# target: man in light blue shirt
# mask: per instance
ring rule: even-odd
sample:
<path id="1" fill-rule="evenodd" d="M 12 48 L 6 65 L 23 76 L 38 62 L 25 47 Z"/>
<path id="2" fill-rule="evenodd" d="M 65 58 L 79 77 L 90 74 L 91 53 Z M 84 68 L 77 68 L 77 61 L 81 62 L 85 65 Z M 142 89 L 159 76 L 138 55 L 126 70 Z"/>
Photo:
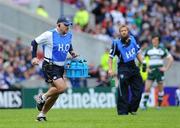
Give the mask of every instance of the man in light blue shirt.
<path id="1" fill-rule="evenodd" d="M 44 60 L 42 67 L 45 79 L 46 82 L 51 84 L 51 86 L 47 92 L 36 97 L 37 107 L 40 112 L 38 116 L 37 117 L 37 121 L 46 121 L 46 117 L 45 115 L 50 109 L 53 106 L 59 95 L 63 93 L 67 88 L 67 86 L 63 78 L 64 68 L 64 64 L 68 53 L 70 53 L 72 57 L 76 57 L 77 56 L 73 50 L 73 48 L 71 42 L 72 38 L 72 34 L 69 30 L 69 25 L 70 27 L 73 23 L 64 17 L 58 19 L 56 28 L 49 31 L 47 31 L 43 33 L 32 41 L 31 46 L 32 44 L 32 64 L 35 65 L 39 64 L 39 60 L 36 55 L 37 50 L 37 46 L 41 44 L 43 46 Z"/>

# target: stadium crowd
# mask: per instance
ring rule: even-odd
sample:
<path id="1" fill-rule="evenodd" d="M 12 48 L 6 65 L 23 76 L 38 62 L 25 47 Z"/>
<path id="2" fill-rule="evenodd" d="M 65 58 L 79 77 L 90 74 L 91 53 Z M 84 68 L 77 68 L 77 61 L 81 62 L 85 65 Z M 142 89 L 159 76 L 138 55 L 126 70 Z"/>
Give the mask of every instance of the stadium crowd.
<path id="1" fill-rule="evenodd" d="M 137 37 L 138 37 L 140 44 L 146 43 L 150 44 L 151 36 L 152 33 L 158 33 L 161 37 L 161 41 L 162 45 L 165 45 L 172 54 L 176 60 L 180 60 L 180 1 L 176 0 L 122 0 L 64 0 L 68 3 L 80 9 L 75 15 L 74 18 L 74 29 L 78 31 L 83 31 L 92 34 L 102 40 L 109 41 L 113 38 L 118 37 L 118 26 L 121 24 L 128 24 L 132 34 Z M 92 13 L 95 17 L 95 28 L 87 24 L 90 22 L 88 13 Z M 83 18 L 85 22 L 81 23 Z"/>
<path id="2" fill-rule="evenodd" d="M 1 39 L 0 37 L 0 89 L 16 88 L 16 85 L 20 84 L 20 82 L 21 82 L 28 79 L 37 79 L 37 78 L 41 79 L 42 73 L 40 69 L 40 68 L 32 66 L 31 63 L 31 54 L 30 47 L 25 46 L 23 45 L 20 37 L 19 36 L 15 42 L 14 42 L 7 40 Z"/>
<path id="3" fill-rule="evenodd" d="M 175 60 L 180 60 L 180 1 L 176 0 L 118 0 L 62 0 L 65 2 L 77 8 L 79 10 L 73 15 L 74 29 L 75 31 L 86 32 L 91 34 L 97 38 L 106 41 L 110 42 L 112 38 L 118 37 L 118 28 L 120 24 L 128 24 L 132 34 L 137 37 L 139 43 L 142 45 L 146 44 L 149 45 L 150 43 L 152 33 L 158 33 L 161 37 L 161 44 L 166 46 L 173 56 Z M 34 6 L 36 14 L 48 18 L 48 14 L 40 1 L 28 0 L 10 0 L 15 3 L 22 6 Z M 95 24 L 92 20 L 91 14 L 93 14 L 95 18 Z"/>
<path id="4" fill-rule="evenodd" d="M 134 35 L 140 44 L 142 50 L 146 49 L 151 43 L 151 37 L 153 33 L 159 34 L 161 38 L 161 45 L 164 45 L 170 52 L 173 56 L 176 61 L 180 61 L 180 1 L 176 0 L 117 0 L 65 0 L 66 2 L 79 9 L 74 16 L 74 30 L 82 32 L 87 32 L 102 40 L 111 42 L 112 38 L 117 38 L 119 31 L 119 26 L 122 24 L 127 24 L 132 35 Z M 91 73 L 98 78 L 100 85 L 109 85 L 109 79 L 107 73 L 107 68 L 106 70 L 108 60 L 104 56 L 106 56 L 106 53 L 101 57 L 101 63 L 97 70 Z M 95 18 L 95 24 L 96 25 L 92 26 L 90 18 L 90 14 L 94 14 Z"/>

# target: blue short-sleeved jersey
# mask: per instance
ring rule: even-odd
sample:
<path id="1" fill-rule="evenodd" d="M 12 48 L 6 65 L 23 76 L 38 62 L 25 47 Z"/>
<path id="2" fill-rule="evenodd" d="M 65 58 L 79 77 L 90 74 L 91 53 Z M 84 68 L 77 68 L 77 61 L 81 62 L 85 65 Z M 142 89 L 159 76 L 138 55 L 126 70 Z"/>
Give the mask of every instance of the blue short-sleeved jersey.
<path id="1" fill-rule="evenodd" d="M 72 46 L 71 42 L 72 38 L 72 33 L 70 32 L 64 35 L 62 35 L 56 30 L 58 29 L 52 29 L 54 30 L 47 31 L 45 32 L 35 39 L 35 40 L 38 44 L 42 44 L 43 48 L 44 55 L 45 59 L 47 58 L 51 60 L 56 64 L 62 66 L 63 66 L 67 56 L 68 52 L 72 51 Z"/>
<path id="2" fill-rule="evenodd" d="M 110 57 L 112 57 L 113 58 L 116 54 L 119 58 L 119 60 L 124 61 L 121 63 L 127 63 L 134 60 L 139 52 L 140 50 L 140 48 L 135 39 L 133 36 L 128 37 L 130 38 L 130 41 L 128 45 L 123 43 L 121 39 L 113 40 L 112 46 L 110 52 Z"/>

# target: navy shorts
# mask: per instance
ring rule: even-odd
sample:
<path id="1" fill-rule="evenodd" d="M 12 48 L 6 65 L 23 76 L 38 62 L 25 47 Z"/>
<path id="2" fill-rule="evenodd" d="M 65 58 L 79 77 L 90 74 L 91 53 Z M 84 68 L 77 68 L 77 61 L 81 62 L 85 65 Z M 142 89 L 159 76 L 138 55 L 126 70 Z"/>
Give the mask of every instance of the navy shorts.
<path id="1" fill-rule="evenodd" d="M 42 67 L 43 72 L 45 80 L 47 83 L 52 83 L 54 79 L 55 80 L 56 80 L 60 78 L 63 78 L 64 70 L 64 66 L 58 66 L 53 64 L 46 61 L 44 61 Z"/>

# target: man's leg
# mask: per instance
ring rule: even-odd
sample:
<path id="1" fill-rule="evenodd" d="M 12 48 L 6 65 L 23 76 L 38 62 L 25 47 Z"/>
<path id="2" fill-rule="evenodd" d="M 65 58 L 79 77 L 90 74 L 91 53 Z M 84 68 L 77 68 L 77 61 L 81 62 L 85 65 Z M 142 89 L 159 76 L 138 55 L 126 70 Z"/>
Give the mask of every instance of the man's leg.
<path id="1" fill-rule="evenodd" d="M 164 94 L 164 90 L 163 85 L 164 87 L 164 81 L 165 77 L 164 76 L 164 72 L 158 71 L 157 74 L 157 79 L 156 77 L 157 81 L 158 85 L 157 83 L 158 91 L 158 107 L 156 108 L 160 108 L 160 107 L 162 103 Z"/>
<path id="2" fill-rule="evenodd" d="M 50 88 L 49 89 L 47 92 L 42 95 L 43 100 L 47 100 L 48 98 L 52 96 L 56 96 L 56 95 L 64 93 L 64 92 L 67 88 L 67 86 L 63 78 L 60 78 L 56 80 L 53 80 L 53 86 Z"/>
<path id="3" fill-rule="evenodd" d="M 158 107 L 160 107 L 162 103 L 164 94 L 163 86 L 163 82 L 161 81 L 162 82 L 158 82 L 158 87 L 157 85 L 158 89 Z"/>
<path id="4" fill-rule="evenodd" d="M 128 97 L 128 79 L 124 78 L 127 77 L 123 74 L 121 74 L 119 78 L 119 84 L 117 88 L 117 109 L 118 115 L 128 115 L 128 104 L 129 106 Z"/>
<path id="5" fill-rule="evenodd" d="M 57 99 L 59 95 L 60 94 L 64 92 L 67 88 L 67 86 L 63 78 L 59 78 L 59 79 L 53 81 L 53 85 L 55 85 L 50 88 L 49 89 L 43 96 L 45 96 L 45 103 L 42 109 L 42 110 L 37 117 L 37 120 L 40 121 L 40 118 L 45 118 L 45 115 L 50 109 L 54 104 Z"/>
<path id="6" fill-rule="evenodd" d="M 175 94 L 176 100 L 176 106 L 180 106 L 180 89 L 177 89 L 176 92 L 176 96 Z"/>
<path id="7" fill-rule="evenodd" d="M 58 98 L 59 96 L 59 94 L 52 96 L 47 99 L 42 109 L 42 112 L 45 114 L 49 111 L 54 104 Z"/>
<path id="8" fill-rule="evenodd" d="M 42 118 L 44 118 L 42 119 L 46 121 L 46 117 L 45 114 L 49 111 L 56 101 L 59 95 L 55 96 L 52 96 L 47 99 L 42 109 L 38 115 L 37 118 L 38 121 L 42 121 L 40 119 Z"/>
<path id="9" fill-rule="evenodd" d="M 147 103 L 149 99 L 149 95 L 150 91 L 153 81 L 151 80 L 146 80 L 145 85 L 145 90 L 143 99 L 144 101 L 143 103 L 146 110 L 147 107 Z"/>
<path id="10" fill-rule="evenodd" d="M 132 95 L 129 107 L 129 112 L 134 115 L 138 109 L 142 94 L 143 90 L 143 81 L 141 76 L 139 75 L 141 74 L 137 74 L 137 75 L 132 76 L 130 80 L 130 87 Z"/>
<path id="11" fill-rule="evenodd" d="M 58 79 L 53 81 L 52 85 L 48 90 L 46 93 L 42 94 L 40 94 L 36 99 L 37 104 L 38 102 L 37 107 L 40 112 L 41 111 L 43 106 L 44 106 L 46 100 L 50 97 L 52 97 L 58 95 L 62 93 L 66 90 L 67 87 L 63 79 L 64 78 L 60 78 Z"/>

